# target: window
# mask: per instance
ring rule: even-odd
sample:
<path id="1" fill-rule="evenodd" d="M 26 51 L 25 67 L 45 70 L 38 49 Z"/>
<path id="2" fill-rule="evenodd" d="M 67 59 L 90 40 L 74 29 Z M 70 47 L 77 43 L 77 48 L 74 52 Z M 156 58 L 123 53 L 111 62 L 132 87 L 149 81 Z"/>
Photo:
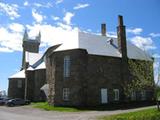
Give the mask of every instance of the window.
<path id="1" fill-rule="evenodd" d="M 131 100 L 135 101 L 136 99 L 136 92 L 134 90 L 131 94 Z"/>
<path id="2" fill-rule="evenodd" d="M 17 86 L 18 88 L 22 88 L 22 80 L 18 80 L 17 82 Z"/>
<path id="3" fill-rule="evenodd" d="M 64 77 L 69 77 L 70 75 L 70 64 L 71 60 L 70 62 L 70 56 L 65 56 L 64 59 Z"/>
<path id="4" fill-rule="evenodd" d="M 119 89 L 114 89 L 114 100 L 117 101 L 119 100 Z"/>
<path id="5" fill-rule="evenodd" d="M 146 91 L 144 90 L 142 91 L 141 92 L 141 100 L 146 100 Z"/>
<path id="6" fill-rule="evenodd" d="M 69 88 L 63 88 L 63 99 L 64 101 L 68 101 L 69 99 L 69 95 L 70 93 Z"/>

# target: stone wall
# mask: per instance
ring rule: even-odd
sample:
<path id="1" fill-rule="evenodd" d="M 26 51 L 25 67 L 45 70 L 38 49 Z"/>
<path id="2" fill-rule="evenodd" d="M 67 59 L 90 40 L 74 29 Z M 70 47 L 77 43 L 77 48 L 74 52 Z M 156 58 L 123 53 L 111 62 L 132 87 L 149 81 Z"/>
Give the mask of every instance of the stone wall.
<path id="1" fill-rule="evenodd" d="M 101 103 L 101 88 L 106 88 L 108 93 L 108 102 L 114 102 L 113 97 L 113 89 L 119 89 L 120 91 L 120 101 L 124 100 L 123 99 L 122 88 L 122 82 L 123 84 L 121 77 L 121 60 L 120 58 L 112 57 L 101 56 L 93 55 L 88 55 L 88 67 L 87 84 L 88 84 L 87 91 L 87 105 L 92 106 L 96 105 L 100 105 Z"/>
<path id="2" fill-rule="evenodd" d="M 86 50 L 80 50 L 78 49 L 73 51 L 71 50 L 66 51 L 64 52 L 57 52 L 53 53 L 47 61 L 49 61 L 46 63 L 48 63 L 46 68 L 47 68 L 48 75 L 50 92 L 49 102 L 52 104 L 57 105 L 77 106 L 82 105 L 83 102 L 84 104 L 84 91 L 83 87 L 85 87 L 85 76 L 87 69 L 86 70 L 87 64 L 87 54 Z M 63 68 L 64 56 L 65 56 L 68 55 L 71 57 L 71 74 L 69 78 L 64 78 L 63 73 Z M 63 88 L 67 88 L 66 87 L 70 89 L 70 100 L 68 101 L 64 101 L 62 98 L 62 93 Z"/>
<path id="3" fill-rule="evenodd" d="M 89 55 L 86 50 L 82 49 L 76 49 L 72 50 L 68 50 L 64 51 L 54 52 L 46 57 L 46 65 L 47 71 L 46 69 L 48 84 L 49 82 L 49 103 L 53 105 L 62 106 L 94 106 L 101 105 L 101 91 L 102 87 L 107 89 L 108 97 L 108 103 L 121 102 L 123 102 L 127 100 L 124 93 L 124 81 L 122 75 L 122 62 L 121 58 L 119 58 L 107 56 Z M 64 58 L 66 56 L 70 56 L 71 62 L 71 67 L 70 69 L 71 73 L 69 77 L 65 78 L 63 74 L 63 70 Z M 67 101 L 63 100 L 63 88 L 69 88 L 70 90 L 69 100 Z M 119 101 L 115 101 L 114 98 L 114 89 L 119 89 Z M 151 97 L 153 94 L 153 86 L 151 86 L 151 89 L 146 88 L 144 89 L 151 92 L 146 93 L 148 94 L 147 98 Z M 129 78 L 128 81 L 133 81 L 131 80 L 135 77 L 130 77 L 131 74 L 128 74 Z M 153 81 L 153 77 L 152 75 L 149 81 Z M 150 62 L 150 65 L 152 65 L 152 62 Z M 153 70 L 149 71 L 153 73 Z M 147 62 L 145 61 L 139 61 L 142 62 Z"/>
<path id="4" fill-rule="evenodd" d="M 45 101 L 46 99 L 46 97 L 43 91 L 39 89 L 45 84 L 46 84 L 46 70 L 44 69 L 38 69 L 40 70 L 35 70 L 34 83 L 34 101 Z"/>
<path id="5" fill-rule="evenodd" d="M 34 87 L 35 89 L 34 85 L 35 87 L 34 80 L 34 76 L 35 72 L 32 70 L 31 72 L 30 70 L 26 72 L 27 82 L 27 99 L 33 101 L 34 99 Z"/>
<path id="6" fill-rule="evenodd" d="M 23 78 L 11 78 L 13 79 L 9 79 L 9 84 L 8 93 L 8 97 L 11 98 L 24 98 L 24 89 L 25 79 Z M 22 87 L 20 88 L 18 88 L 18 82 L 19 80 L 22 81 Z"/>
<path id="7" fill-rule="evenodd" d="M 42 87 L 45 83 L 46 85 L 46 70 L 44 69 L 41 69 L 37 70 L 27 71 L 27 99 L 28 99 L 32 101 L 38 102 L 39 101 L 45 101 L 46 99 L 44 92 L 39 89 Z"/>

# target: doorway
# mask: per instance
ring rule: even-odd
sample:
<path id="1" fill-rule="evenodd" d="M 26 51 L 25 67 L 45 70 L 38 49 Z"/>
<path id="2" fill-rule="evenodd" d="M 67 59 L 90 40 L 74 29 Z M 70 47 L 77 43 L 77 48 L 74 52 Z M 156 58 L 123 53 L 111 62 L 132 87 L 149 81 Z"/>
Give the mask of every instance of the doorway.
<path id="1" fill-rule="evenodd" d="M 101 88 L 101 103 L 104 104 L 108 103 L 108 99 L 107 88 Z"/>

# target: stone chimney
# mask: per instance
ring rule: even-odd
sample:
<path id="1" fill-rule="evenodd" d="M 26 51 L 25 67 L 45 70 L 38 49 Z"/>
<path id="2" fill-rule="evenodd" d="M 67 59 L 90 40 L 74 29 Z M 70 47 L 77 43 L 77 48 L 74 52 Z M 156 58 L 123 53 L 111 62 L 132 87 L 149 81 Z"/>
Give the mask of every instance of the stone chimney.
<path id="1" fill-rule="evenodd" d="M 126 86 L 127 83 L 128 85 L 129 79 L 129 71 L 128 64 L 127 49 L 126 34 L 125 30 L 125 26 L 123 24 L 123 17 L 119 15 L 118 18 L 118 25 L 117 29 L 118 43 L 118 49 L 122 55 L 121 62 L 121 74 L 122 86 Z"/>
<path id="2" fill-rule="evenodd" d="M 118 43 L 118 50 L 122 53 L 122 57 L 127 57 L 127 50 L 126 35 L 125 26 L 123 24 L 123 16 L 120 16 L 119 14 L 118 19 L 118 25 L 117 29 Z"/>
<path id="3" fill-rule="evenodd" d="M 106 25 L 107 24 L 103 23 L 101 25 L 101 34 L 102 36 L 106 36 Z"/>

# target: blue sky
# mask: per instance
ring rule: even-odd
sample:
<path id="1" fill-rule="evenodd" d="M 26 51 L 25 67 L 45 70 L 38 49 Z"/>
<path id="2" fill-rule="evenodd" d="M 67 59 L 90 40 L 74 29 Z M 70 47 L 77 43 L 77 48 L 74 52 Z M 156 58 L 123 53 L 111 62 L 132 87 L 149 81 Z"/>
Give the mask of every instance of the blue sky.
<path id="1" fill-rule="evenodd" d="M 118 14 L 123 15 L 124 19 L 124 24 L 126 25 L 127 39 L 134 44 L 142 49 L 147 51 L 157 59 L 155 61 L 159 61 L 160 55 L 160 28 L 159 30 L 160 22 L 160 1 L 158 0 L 94 0 L 0 0 L 0 67 L 0 90 L 7 90 L 8 86 L 8 77 L 13 74 L 20 69 L 21 65 L 22 47 L 21 48 L 23 34 L 25 29 L 27 29 L 30 37 L 33 38 L 38 34 L 39 30 L 42 32 L 42 38 L 41 51 L 50 46 L 54 43 L 54 40 L 62 39 L 61 32 L 64 31 L 71 31 L 75 29 L 79 29 L 83 31 L 94 33 L 100 33 L 100 24 L 105 22 L 107 25 L 107 34 L 111 36 L 116 36 L 117 18 Z M 158 62 L 156 62 L 155 67 L 155 71 L 158 66 Z"/>

